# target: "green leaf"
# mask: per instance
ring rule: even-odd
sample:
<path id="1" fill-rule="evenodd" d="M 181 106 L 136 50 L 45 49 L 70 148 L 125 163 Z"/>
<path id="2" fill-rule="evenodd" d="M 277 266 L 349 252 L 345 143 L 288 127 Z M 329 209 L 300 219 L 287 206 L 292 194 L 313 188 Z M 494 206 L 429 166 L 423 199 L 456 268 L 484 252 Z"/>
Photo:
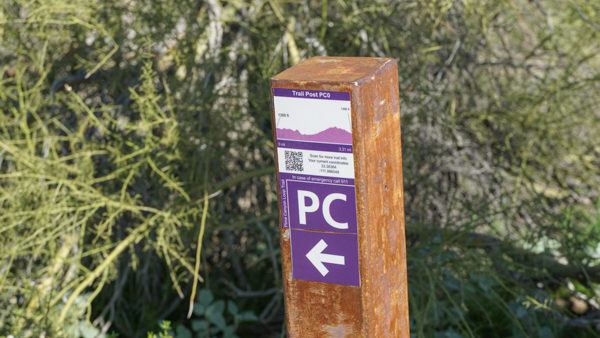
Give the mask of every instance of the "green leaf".
<path id="1" fill-rule="evenodd" d="M 191 324 L 192 326 L 193 331 L 198 332 L 203 332 L 207 331 L 209 327 L 209 323 L 205 320 L 193 320 Z"/>
<path id="2" fill-rule="evenodd" d="M 257 316 L 252 312 L 250 311 L 246 311 L 241 313 L 237 316 L 237 319 L 241 322 L 255 321 L 257 320 Z"/>
<path id="3" fill-rule="evenodd" d="M 234 316 L 236 316 L 239 310 L 237 306 L 234 301 L 229 300 L 227 303 L 227 309 L 230 314 Z"/>
<path id="4" fill-rule="evenodd" d="M 225 303 L 223 300 L 219 300 L 215 302 L 208 307 L 206 312 L 208 313 L 209 311 L 212 313 L 214 313 L 223 314 L 225 310 Z"/>
<path id="5" fill-rule="evenodd" d="M 205 316 L 208 321 L 216 326 L 221 330 L 224 330 L 226 326 L 226 323 L 223 315 L 225 310 L 225 302 L 222 300 L 218 300 L 208 306 L 205 312 Z"/>
<path id="6" fill-rule="evenodd" d="M 209 309 L 206 313 L 206 319 L 211 323 L 218 327 L 219 329 L 224 330 L 226 327 L 226 323 L 222 312 L 212 311 L 210 311 L 210 307 Z"/>
<path id="7" fill-rule="evenodd" d="M 206 310 L 206 306 L 203 305 L 199 303 L 195 303 L 194 305 L 193 312 L 195 315 L 200 316 L 204 315 L 204 314 Z"/>
<path id="8" fill-rule="evenodd" d="M 214 300 L 214 297 L 211 291 L 207 289 L 203 289 L 199 291 L 198 298 L 198 302 L 200 305 L 207 306 Z"/>
<path id="9" fill-rule="evenodd" d="M 176 327 L 176 338 L 192 338 L 192 332 L 184 326 L 180 324 Z"/>
<path id="10" fill-rule="evenodd" d="M 171 329 L 171 322 L 166 320 L 164 320 L 159 323 L 160 330 L 167 331 Z"/>

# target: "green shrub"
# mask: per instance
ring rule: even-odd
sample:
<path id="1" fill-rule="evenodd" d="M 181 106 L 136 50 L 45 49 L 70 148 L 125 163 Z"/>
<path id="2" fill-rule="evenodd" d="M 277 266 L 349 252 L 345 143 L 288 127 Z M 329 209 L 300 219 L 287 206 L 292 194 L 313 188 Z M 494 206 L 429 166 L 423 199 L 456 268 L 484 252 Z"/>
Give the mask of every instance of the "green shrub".
<path id="1" fill-rule="evenodd" d="M 600 198 L 600 120 L 599 5 L 592 1 L 551 2 L 547 1 L 311 1 L 71 0 L 10 0 L 0 3 L 0 334 L 22 337 L 107 335 L 141 337 L 153 330 L 168 334 L 172 328 L 156 326 L 164 320 L 191 328 L 186 317 L 198 283 L 217 298 L 235 301 L 235 307 L 254 311 L 257 320 L 238 327 L 233 316 L 219 329 L 235 327 L 239 336 L 278 336 L 284 329 L 270 117 L 269 77 L 301 59 L 315 55 L 360 55 L 397 57 L 400 72 L 406 212 L 408 230 L 412 331 L 418 337 L 534 336 L 568 334 L 575 326 L 593 334 L 598 304 L 598 223 L 593 204 Z M 564 300 L 583 300 L 588 310 L 580 314 L 558 305 Z M 204 312 L 192 320 L 216 320 Z"/>

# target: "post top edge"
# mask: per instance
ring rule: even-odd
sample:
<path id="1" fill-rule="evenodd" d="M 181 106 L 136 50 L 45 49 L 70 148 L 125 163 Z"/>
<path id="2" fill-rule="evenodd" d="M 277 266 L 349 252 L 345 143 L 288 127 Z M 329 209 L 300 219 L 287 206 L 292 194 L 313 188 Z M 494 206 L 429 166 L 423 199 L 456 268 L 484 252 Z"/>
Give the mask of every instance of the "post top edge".
<path id="1" fill-rule="evenodd" d="M 340 57 L 318 56 L 304 60 L 297 64 L 283 71 L 271 78 L 271 82 L 288 81 L 302 81 L 336 83 L 347 83 L 357 85 L 364 79 L 373 76 L 391 64 L 396 64 L 396 60 L 392 58 L 380 57 Z"/>

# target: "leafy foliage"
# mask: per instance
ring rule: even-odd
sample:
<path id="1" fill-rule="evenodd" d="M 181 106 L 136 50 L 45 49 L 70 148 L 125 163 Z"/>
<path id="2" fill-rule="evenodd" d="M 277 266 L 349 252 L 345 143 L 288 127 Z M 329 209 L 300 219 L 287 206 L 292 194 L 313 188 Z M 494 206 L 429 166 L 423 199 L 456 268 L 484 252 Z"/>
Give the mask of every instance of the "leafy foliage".
<path id="1" fill-rule="evenodd" d="M 221 336 L 229 338 L 233 338 L 237 337 L 236 332 L 240 324 L 244 322 L 257 321 L 256 315 L 250 311 L 240 311 L 235 302 L 231 301 L 215 300 L 213 294 L 208 289 L 202 289 L 198 296 L 198 302 L 194 304 L 194 312 L 196 319 L 191 320 L 191 330 L 182 325 L 177 326 L 176 337 L 181 338 L 192 337 L 192 331 L 196 333 L 195 337 L 204 337 Z"/>
<path id="2" fill-rule="evenodd" d="M 277 336 L 284 330 L 270 118 L 269 77 L 311 55 L 360 55 L 397 57 L 400 71 L 405 188 L 411 304 L 412 332 L 419 337 L 594 336 L 598 331 L 600 265 L 600 219 L 596 203 L 600 198 L 600 94 L 599 6 L 597 2 L 503 1 L 328 1 L 56 0 L 10 0 L 0 3 L 0 334 L 20 337 L 114 335 L 143 337 L 152 330 L 168 336 L 189 327 L 195 333 Z M 187 321 L 188 299 L 197 282 L 202 283 L 194 319 Z M 253 309 L 256 319 L 239 326 L 246 318 L 239 309 Z M 208 292 L 218 300 L 205 303 Z"/>

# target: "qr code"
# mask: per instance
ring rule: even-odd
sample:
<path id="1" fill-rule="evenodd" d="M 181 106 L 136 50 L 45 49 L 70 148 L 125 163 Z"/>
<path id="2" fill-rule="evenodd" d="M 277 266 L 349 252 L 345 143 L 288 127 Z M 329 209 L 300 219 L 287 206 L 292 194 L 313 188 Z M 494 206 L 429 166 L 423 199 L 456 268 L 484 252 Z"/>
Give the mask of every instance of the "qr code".
<path id="1" fill-rule="evenodd" d="M 299 152 L 293 151 L 287 151 L 286 149 L 285 154 L 285 165 L 286 171 L 295 171 L 300 172 L 304 171 L 303 164 L 303 156 L 302 152 L 298 151 Z"/>

